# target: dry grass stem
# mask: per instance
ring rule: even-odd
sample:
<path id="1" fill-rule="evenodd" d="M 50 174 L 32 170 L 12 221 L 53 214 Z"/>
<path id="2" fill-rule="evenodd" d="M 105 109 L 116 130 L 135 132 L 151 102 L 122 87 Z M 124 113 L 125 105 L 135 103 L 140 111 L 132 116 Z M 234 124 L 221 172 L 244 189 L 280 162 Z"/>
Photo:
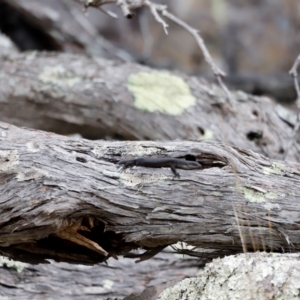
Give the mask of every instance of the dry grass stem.
<path id="1" fill-rule="evenodd" d="M 297 70 L 300 63 L 300 54 L 299 54 L 294 63 L 289 73 L 293 78 L 294 80 L 294 84 L 297 95 L 296 106 L 297 104 L 297 116 L 296 125 L 295 123 L 293 134 L 286 148 L 285 154 L 284 155 L 284 159 L 286 158 L 290 149 L 294 143 L 296 138 L 296 135 L 299 129 L 300 125 L 300 90 L 298 78 L 298 72 Z"/>

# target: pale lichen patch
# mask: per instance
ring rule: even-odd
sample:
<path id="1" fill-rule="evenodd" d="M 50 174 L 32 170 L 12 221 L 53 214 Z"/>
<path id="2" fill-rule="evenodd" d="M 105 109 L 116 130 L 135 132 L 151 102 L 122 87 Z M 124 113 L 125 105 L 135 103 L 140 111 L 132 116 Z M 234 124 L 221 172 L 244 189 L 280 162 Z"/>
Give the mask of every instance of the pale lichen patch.
<path id="1" fill-rule="evenodd" d="M 7 136 L 7 132 L 3 130 L 0 130 L 0 138 L 6 138 Z"/>
<path id="2" fill-rule="evenodd" d="M 159 155 L 161 150 L 155 147 L 144 147 L 138 144 L 135 144 L 129 148 L 131 149 L 126 150 L 128 151 L 121 153 L 124 155 L 133 155 L 136 157 L 148 156 L 155 155 Z"/>
<path id="3" fill-rule="evenodd" d="M 272 200 L 280 198 L 284 198 L 285 195 L 281 193 L 269 192 L 265 194 L 265 197 L 268 199 Z"/>
<path id="4" fill-rule="evenodd" d="M 1 150 L 0 153 L 0 172 L 6 172 L 15 169 L 15 168 L 19 163 L 19 158 L 17 150 Z"/>
<path id="5" fill-rule="evenodd" d="M 264 193 L 256 191 L 250 188 L 244 186 L 243 191 L 245 198 L 251 202 L 257 203 L 261 203 L 266 201 Z"/>
<path id="6" fill-rule="evenodd" d="M 185 279 L 174 286 L 163 291 L 158 298 L 159 300 L 196 299 L 206 300 L 225 299 L 241 299 L 245 300 L 260 299 L 285 299 L 294 300 L 299 299 L 300 281 L 299 282 L 300 271 L 299 254 L 282 254 L 260 253 L 242 254 L 234 256 L 228 256 L 221 259 L 215 259 L 212 263 L 206 264 L 205 268 L 201 270 L 196 278 Z"/>
<path id="7" fill-rule="evenodd" d="M 34 168 L 31 169 L 25 172 L 19 172 L 16 177 L 19 182 L 31 180 L 36 180 L 40 178 L 44 177 L 48 175 L 48 172 L 46 171 Z"/>
<path id="8" fill-rule="evenodd" d="M 210 195 L 216 197 L 220 197 L 224 195 L 220 192 L 214 191 L 215 192 L 211 192 Z"/>
<path id="9" fill-rule="evenodd" d="M 107 147 L 95 146 L 91 151 L 95 156 L 96 158 L 103 157 L 107 151 L 108 148 Z"/>
<path id="10" fill-rule="evenodd" d="M 286 171 L 288 171 L 284 165 L 277 162 L 273 162 L 271 166 L 272 167 L 266 167 L 262 170 L 264 170 L 264 174 L 270 175 L 269 174 L 281 175 L 281 176 L 285 174 Z"/>
<path id="11" fill-rule="evenodd" d="M 81 80 L 79 76 L 78 76 L 72 72 L 66 70 L 63 66 L 59 65 L 52 67 L 45 67 L 43 71 L 39 76 L 39 79 L 45 83 L 48 83 L 61 86 L 65 86 L 72 87 Z"/>
<path id="12" fill-rule="evenodd" d="M 105 278 L 102 282 L 104 288 L 108 289 L 110 290 L 114 285 L 114 281 L 106 279 Z"/>
<path id="13" fill-rule="evenodd" d="M 129 76 L 127 88 L 134 94 L 135 100 L 134 104 L 137 108 L 151 112 L 157 111 L 165 114 L 176 115 L 180 115 L 188 108 L 195 105 L 196 101 L 195 97 L 191 94 L 189 86 L 184 81 L 181 77 L 170 74 L 166 72 L 142 72 Z"/>
<path id="14" fill-rule="evenodd" d="M 276 209 L 280 209 L 280 206 L 277 204 L 271 203 L 267 200 L 270 200 L 279 199 L 284 197 L 284 194 L 280 193 L 270 192 L 268 192 L 262 189 L 259 192 L 258 187 L 253 186 L 255 187 L 244 187 L 243 190 L 244 195 L 247 200 L 253 203 L 265 203 L 263 207 L 268 210 Z"/>
<path id="15" fill-rule="evenodd" d="M 28 151 L 31 152 L 38 152 L 40 149 L 40 147 L 38 143 L 36 142 L 28 142 L 26 145 Z"/>
<path id="16" fill-rule="evenodd" d="M 234 95 L 238 101 L 245 101 L 249 100 L 249 95 L 246 93 L 240 90 L 239 90 L 235 92 Z"/>
<path id="17" fill-rule="evenodd" d="M 141 174 L 127 173 L 123 173 L 121 174 L 120 175 L 120 181 L 126 186 L 130 187 L 141 186 L 141 187 L 145 184 L 153 183 L 154 182 L 158 182 L 163 180 L 170 179 L 166 176 L 161 174 Z"/>
<path id="18" fill-rule="evenodd" d="M 165 300 L 186 299 L 200 299 L 199 296 L 199 292 L 197 289 L 197 285 L 196 278 L 187 278 L 189 279 L 185 279 L 178 283 L 174 286 L 166 289 L 160 294 L 158 299 L 161 300 Z M 184 299 L 183 297 L 184 294 Z"/>
<path id="19" fill-rule="evenodd" d="M 3 256 L 0 256 L 0 267 L 6 266 L 8 268 L 12 268 L 16 269 L 18 273 L 20 273 L 26 268 L 28 264 L 17 261 L 15 261 Z"/>
<path id="20" fill-rule="evenodd" d="M 205 130 L 205 132 L 203 136 L 202 135 L 202 139 L 209 140 L 213 139 L 214 135 L 213 131 L 209 130 Z"/>

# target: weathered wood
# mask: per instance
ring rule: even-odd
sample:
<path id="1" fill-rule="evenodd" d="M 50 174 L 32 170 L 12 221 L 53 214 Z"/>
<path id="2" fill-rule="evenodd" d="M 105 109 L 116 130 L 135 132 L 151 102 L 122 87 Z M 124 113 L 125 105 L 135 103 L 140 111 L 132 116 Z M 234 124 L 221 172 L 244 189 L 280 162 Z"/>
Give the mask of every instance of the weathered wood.
<path id="1" fill-rule="evenodd" d="M 88 138 L 103 138 L 110 137 L 133 140 L 169 140 L 180 139 L 185 140 L 203 138 L 226 142 L 235 146 L 255 151 L 276 159 L 281 159 L 292 134 L 292 127 L 288 123 L 285 112 L 277 110 L 275 104 L 265 98 L 257 98 L 241 92 L 234 93 L 235 100 L 233 110 L 224 105 L 224 93 L 219 87 L 196 78 L 177 73 L 158 71 L 130 63 L 118 63 L 111 61 L 68 54 L 26 53 L 0 60 L 1 77 L 0 84 L 1 120 L 10 123 L 64 134 L 79 133 Z M 296 161 L 299 159 L 297 148 L 291 147 L 288 159 Z"/>
<path id="2" fill-rule="evenodd" d="M 253 73 L 229 75 L 226 79 L 226 83 L 230 85 L 232 88 L 242 90 L 250 94 L 261 95 L 268 95 L 280 102 L 285 102 L 289 104 L 293 103 L 297 97 L 293 79 L 287 72 L 286 73 L 264 74 L 258 74 Z"/>
<path id="3" fill-rule="evenodd" d="M 14 0 L 4 0 L 1 5 L 1 9 L 6 9 L 6 15 L 11 16 L 13 13 L 15 20 L 11 33 L 7 28 L 8 33 L 17 40 L 16 42 L 21 50 L 41 50 L 60 51 L 99 56 L 105 58 L 130 60 L 133 58 L 125 50 L 119 49 L 99 34 L 100 29 L 99 26 L 107 21 L 103 19 L 103 14 L 97 10 L 90 9 L 88 19 L 83 13 L 83 6 L 71 0 L 60 1 L 62 0 L 43 1 L 31 0 L 26 1 Z M 24 28 L 25 23 L 19 20 L 26 20 L 26 24 L 30 24 L 30 28 Z"/>
<path id="4" fill-rule="evenodd" d="M 212 142 L 121 142 L 76 140 L 44 132 L 21 129 L 1 122 L 0 141 L 0 186 L 1 202 L 0 245 L 2 253 L 25 261 L 41 262 L 48 258 L 69 262 L 92 264 L 106 260 L 110 256 L 127 255 L 135 248 L 143 248 L 149 251 L 146 255 L 173 243 L 180 241 L 209 250 L 224 249 L 234 254 L 246 250 L 299 251 L 299 174 L 299 164 L 273 161 L 253 152 Z M 194 158 L 204 166 L 204 170 L 180 170 L 181 179 L 177 180 L 169 169 L 136 168 L 123 173 L 118 172 L 115 163 L 120 159 L 140 156 L 161 157 Z"/>
<path id="5" fill-rule="evenodd" d="M 111 258 L 107 262 L 108 265 L 104 264 L 100 264 L 93 266 L 86 266 L 63 263 L 57 263 L 33 265 L 16 262 L 0 257 L 0 274 L 1 296 L 5 296 L 9 299 L 81 299 L 105 299 L 102 297 L 124 297 L 130 294 L 143 292 L 145 286 L 152 287 L 162 286 L 167 281 L 173 284 L 187 277 L 194 277 L 198 269 L 196 259 L 180 259 L 172 253 L 164 251 L 152 259 L 141 264 L 136 264 L 133 260 L 122 258 L 117 261 Z"/>

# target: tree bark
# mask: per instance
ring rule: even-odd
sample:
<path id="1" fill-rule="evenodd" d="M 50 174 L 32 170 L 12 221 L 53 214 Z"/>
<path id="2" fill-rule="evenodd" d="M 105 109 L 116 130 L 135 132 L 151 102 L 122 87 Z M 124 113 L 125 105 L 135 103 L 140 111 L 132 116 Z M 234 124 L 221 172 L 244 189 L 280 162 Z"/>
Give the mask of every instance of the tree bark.
<path id="1" fill-rule="evenodd" d="M 0 85 L 1 121 L 64 134 L 79 133 L 88 138 L 113 138 L 135 140 L 172 140 L 209 139 L 221 141 L 260 153 L 276 159 L 282 159 L 287 145 L 292 135 L 292 122 L 288 112 L 277 106 L 268 99 L 254 97 L 241 92 L 234 92 L 234 107 L 230 109 L 225 103 L 223 91 L 218 87 L 195 77 L 189 77 L 182 74 L 157 71 L 131 63 L 120 63 L 99 59 L 66 54 L 34 53 L 26 53 L 0 59 L 1 75 Z M 296 161 L 300 158 L 297 149 L 293 146 L 289 152 L 288 159 Z"/>
<path id="2" fill-rule="evenodd" d="M 151 257 L 167 246 L 180 241 L 209 251 L 226 249 L 226 254 L 250 250 L 299 251 L 298 235 L 299 221 L 298 189 L 299 185 L 299 164 L 273 161 L 253 152 L 231 147 L 214 142 L 120 142 L 76 140 L 49 133 L 22 129 L 1 122 L 0 167 L 1 220 L 0 229 L 0 245 L 2 254 L 24 261 L 38 263 L 50 258 L 60 261 L 89 264 L 105 261 L 110 256 L 128 255 L 138 257 L 130 252 L 140 247 L 147 251 L 139 256 L 141 260 Z M 182 179 L 174 179 L 170 169 L 138 168 L 121 173 L 117 172 L 116 163 L 119 159 L 141 157 L 139 156 L 188 158 L 198 160 L 203 166 L 203 170 L 179 170 Z M 208 252 L 204 256 L 214 255 Z"/>
<path id="3" fill-rule="evenodd" d="M 57 263 L 33 265 L 13 261 L 0 257 L 0 275 L 1 297 L 7 296 L 10 299 L 67 299 L 104 299 L 104 297 L 125 297 L 134 293 L 142 293 L 145 287 L 153 288 L 163 286 L 166 282 L 173 284 L 185 278 L 195 276 L 198 268 L 196 259 L 179 259 L 172 253 L 164 251 L 152 259 L 139 264 L 130 259 L 122 258 L 118 260 L 110 259 L 107 261 L 108 265 L 102 264 L 91 266 L 73 265 L 65 263 Z"/>
<path id="4" fill-rule="evenodd" d="M 248 250 L 299 251 L 297 241 L 299 210 L 297 206 L 299 179 L 299 165 L 266 159 L 255 153 L 212 142 L 163 143 L 159 142 L 99 142 L 77 141 L 42 132 L 21 129 L 2 123 L 0 127 L 0 192 L 1 196 L 0 251 L 9 257 L 34 263 L 45 262 L 47 258 L 74 263 L 92 264 L 123 255 L 144 260 L 154 255 L 169 244 L 182 240 L 201 249 L 200 254 L 195 250 L 180 250 L 186 253 L 209 259 L 218 254 L 224 255 Z M 71 55 L 41 54 L 21 54 L 13 56 L 4 50 L 5 59 L 0 60 L 0 118 L 5 121 L 66 134 L 78 132 L 89 138 L 114 137 L 132 139 L 196 139 L 200 137 L 229 142 L 233 145 L 280 158 L 289 139 L 294 121 L 280 109 L 266 99 L 253 97 L 240 92 L 234 93 L 236 101 L 232 110 L 225 106 L 222 92 L 219 88 L 200 80 L 177 73 L 172 75 L 183 79 L 197 102 L 177 115 L 169 108 L 178 104 L 164 102 L 163 110 L 150 110 L 152 99 L 144 96 L 161 83 L 159 78 L 143 86 L 144 107 L 138 106 L 137 99 L 142 96 L 132 89 L 132 75 L 153 74 L 153 70 L 132 64 L 117 63 Z M 121 263 L 109 261 L 113 271 L 103 266 L 94 266 L 89 269 L 64 265 L 30 266 L 22 275 L 7 271 L 0 284 L 10 288 L 0 291 L 7 296 L 24 295 L 23 289 L 35 296 L 48 290 L 50 297 L 79 298 L 102 295 L 123 296 L 137 290 L 137 278 L 149 285 L 138 268 L 129 267 L 115 271 Z M 203 163 L 204 170 L 179 170 L 182 179 L 173 179 L 170 170 L 138 168 L 119 174 L 114 164 L 121 158 L 134 158 L 139 156 L 189 158 Z M 85 40 L 74 22 L 70 29 L 73 41 L 68 40 L 68 30 L 54 42 L 62 41 L 61 49 L 78 46 L 86 52 L 103 55 L 99 37 L 96 42 L 92 36 Z M 161 274 L 151 283 L 156 289 L 161 283 L 161 275 L 166 269 L 165 265 L 154 264 Z M 28 13 L 35 8 L 29 6 L 34 2 L 11 1 Z M 51 15 L 44 6 L 45 15 L 35 15 L 35 21 L 41 25 Z M 46 33 L 57 39 L 58 22 L 53 22 Z M 172 273 L 163 273 L 165 279 L 176 280 L 181 276 L 173 268 Z M 46 273 L 58 274 L 65 270 L 71 271 L 55 280 L 50 274 L 45 285 Z M 297 150 L 292 148 L 289 159 L 298 160 Z M 115 279 L 125 273 L 132 282 Z M 131 252 L 137 248 L 144 248 L 144 254 Z M 70 15 L 59 20 L 70 24 Z M 166 77 L 170 82 L 167 89 L 175 85 L 171 77 Z M 162 102 L 174 95 L 164 93 Z M 116 49 L 108 45 L 114 54 L 118 57 Z M 107 287 L 108 282 L 114 282 L 114 288 Z M 185 267 L 185 277 L 191 275 Z M 204 280 L 212 277 L 213 271 Z M 76 286 L 70 286 L 75 280 Z"/>

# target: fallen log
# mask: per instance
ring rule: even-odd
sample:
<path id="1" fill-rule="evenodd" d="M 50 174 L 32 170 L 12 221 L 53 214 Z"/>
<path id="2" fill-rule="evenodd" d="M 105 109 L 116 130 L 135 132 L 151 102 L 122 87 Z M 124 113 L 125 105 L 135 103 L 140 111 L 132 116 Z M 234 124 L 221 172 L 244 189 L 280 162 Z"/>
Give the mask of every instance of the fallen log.
<path id="1" fill-rule="evenodd" d="M 242 148 L 251 150 L 275 159 L 282 159 L 285 154 L 285 148 L 292 136 L 294 123 L 290 117 L 291 113 L 277 106 L 267 98 L 259 98 L 240 92 L 233 92 L 233 107 L 228 107 L 223 90 L 217 86 L 200 79 L 182 74 L 155 70 L 132 63 L 122 63 L 76 55 L 51 53 L 24 53 L 0 58 L 1 79 L 0 84 L 0 120 L 19 126 L 24 126 L 64 134 L 79 133 L 87 138 L 94 139 L 153 140 L 187 140 L 204 139 L 220 141 Z M 299 157 L 296 147 L 291 147 L 287 159 L 297 161 Z"/>
<path id="2" fill-rule="evenodd" d="M 228 254 L 256 250 L 298 252 L 300 247 L 298 242 L 299 220 L 298 190 L 299 184 L 299 164 L 271 160 L 253 152 L 214 142 L 201 141 L 197 142 L 122 142 L 78 140 L 41 131 L 22 129 L 1 122 L 0 141 L 0 192 L 1 196 L 0 251 L 3 255 L 27 262 L 38 263 L 50 258 L 60 261 L 87 264 L 94 264 L 121 255 L 147 259 L 159 252 L 164 248 L 177 242 L 184 242 L 195 247 L 189 254 L 199 255 L 198 249 L 205 249 L 201 256 L 214 258 L 214 250 Z M 119 174 L 116 163 L 121 159 L 143 157 L 164 157 L 197 161 L 203 165 L 203 170 L 179 170 L 180 179 L 174 177 L 170 169 L 138 167 Z M 131 253 L 138 248 L 146 250 L 141 254 Z"/>

